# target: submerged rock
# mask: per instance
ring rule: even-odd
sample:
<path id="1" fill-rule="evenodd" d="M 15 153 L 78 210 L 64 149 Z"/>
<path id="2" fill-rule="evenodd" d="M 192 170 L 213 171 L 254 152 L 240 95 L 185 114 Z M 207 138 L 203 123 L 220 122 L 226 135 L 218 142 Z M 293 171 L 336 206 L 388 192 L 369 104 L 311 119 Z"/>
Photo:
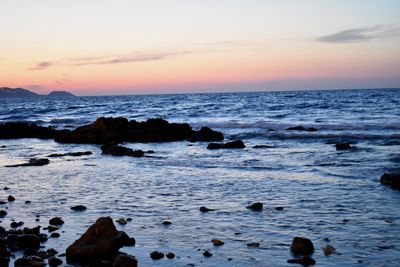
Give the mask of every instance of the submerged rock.
<path id="1" fill-rule="evenodd" d="M 324 251 L 325 256 L 328 256 L 334 253 L 337 250 L 334 247 L 328 244 L 329 245 L 327 245 L 324 247 L 322 247 L 323 253 Z"/>
<path id="2" fill-rule="evenodd" d="M 398 173 L 386 173 L 382 175 L 380 179 L 380 182 L 385 185 L 389 185 L 394 189 L 400 190 L 400 174 Z"/>
<path id="3" fill-rule="evenodd" d="M 123 156 L 138 157 L 142 157 L 144 156 L 144 152 L 141 150 L 135 150 L 121 146 L 115 145 L 103 145 L 102 147 L 101 145 L 102 154 L 106 154 L 116 156 Z"/>
<path id="4" fill-rule="evenodd" d="M 165 254 L 166 258 L 170 259 L 174 259 L 175 258 L 175 254 L 171 252 L 168 252 L 166 255 Z"/>
<path id="5" fill-rule="evenodd" d="M 78 205 L 71 207 L 71 210 L 78 211 L 83 211 L 87 209 L 86 206 L 82 205 Z"/>
<path id="6" fill-rule="evenodd" d="M 28 163 L 19 164 L 13 165 L 7 165 L 4 167 L 17 167 L 34 166 L 43 166 L 48 164 L 51 162 L 48 159 L 44 158 L 31 158 Z"/>
<path id="7" fill-rule="evenodd" d="M 316 261 L 313 259 L 307 256 L 297 259 L 291 259 L 287 261 L 289 263 L 302 264 L 300 265 L 307 266 L 316 264 Z"/>
<path id="8" fill-rule="evenodd" d="M 211 257 L 213 254 L 207 250 L 205 252 L 204 250 L 203 256 L 206 257 Z"/>
<path id="9" fill-rule="evenodd" d="M 314 246 L 311 240 L 306 238 L 300 237 L 294 237 L 291 244 L 290 249 L 293 253 L 298 254 L 305 255 L 309 255 L 313 253 L 314 251 Z"/>
<path id="10" fill-rule="evenodd" d="M 275 146 L 265 145 L 256 145 L 252 147 L 255 149 L 262 149 L 271 148 L 275 148 Z"/>
<path id="11" fill-rule="evenodd" d="M 237 140 L 233 141 L 225 143 L 212 143 L 208 144 L 207 149 L 213 150 L 216 149 L 240 149 L 245 148 L 244 142 L 240 140 Z"/>
<path id="12" fill-rule="evenodd" d="M 292 131 L 303 131 L 314 132 L 319 130 L 313 127 L 311 127 L 307 128 L 303 126 L 297 126 L 293 127 L 290 127 L 285 130 Z"/>
<path id="13" fill-rule="evenodd" d="M 337 143 L 336 145 L 335 143 L 336 150 L 347 150 L 352 148 L 351 144 L 349 143 Z"/>
<path id="14" fill-rule="evenodd" d="M 120 248 L 126 245 L 129 241 L 129 237 L 125 232 L 117 231 L 111 217 L 101 217 L 92 225 L 91 225 L 83 235 L 66 249 L 66 258 L 68 263 L 77 263 L 98 262 L 102 260 L 109 260 L 116 256 Z"/>
<path id="15" fill-rule="evenodd" d="M 206 212 L 215 211 L 215 209 L 211 209 L 204 206 L 202 206 L 199 208 L 200 212 Z"/>
<path id="16" fill-rule="evenodd" d="M 255 202 L 245 208 L 255 211 L 261 211 L 263 208 L 263 204 L 260 202 Z"/>
<path id="17" fill-rule="evenodd" d="M 211 242 L 212 242 L 214 246 L 220 246 L 224 245 L 224 242 L 218 239 L 212 239 Z"/>
<path id="18" fill-rule="evenodd" d="M 127 222 L 124 218 L 120 218 L 115 221 L 121 225 L 126 225 L 127 223 Z"/>

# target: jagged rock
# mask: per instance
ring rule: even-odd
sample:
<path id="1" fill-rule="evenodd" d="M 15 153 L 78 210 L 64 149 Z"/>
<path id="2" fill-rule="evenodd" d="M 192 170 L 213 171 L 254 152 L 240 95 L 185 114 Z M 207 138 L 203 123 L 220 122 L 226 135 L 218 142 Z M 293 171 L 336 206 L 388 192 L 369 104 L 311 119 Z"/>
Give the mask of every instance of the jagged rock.
<path id="1" fill-rule="evenodd" d="M 66 253 L 67 263 L 76 263 L 97 262 L 104 259 L 109 260 L 116 256 L 120 248 L 126 245 L 130 241 L 129 237 L 125 232 L 117 231 L 111 217 L 101 217 L 92 225 L 88 229 L 80 238 L 67 248 Z"/>
<path id="2" fill-rule="evenodd" d="M 254 211 L 261 211 L 263 208 L 263 204 L 260 202 L 257 202 L 253 203 L 245 208 L 250 209 Z"/>
<path id="3" fill-rule="evenodd" d="M 116 156 L 123 156 L 138 157 L 142 157 L 144 156 L 144 152 L 141 150 L 132 150 L 132 149 L 121 146 L 115 145 L 103 145 L 102 147 L 101 145 L 102 154 L 106 154 Z"/>
<path id="4" fill-rule="evenodd" d="M 137 267 L 138 263 L 137 264 L 137 259 L 133 256 L 123 253 L 119 254 L 118 254 L 113 263 L 112 267 Z"/>
<path id="5" fill-rule="evenodd" d="M 303 131 L 314 132 L 319 130 L 313 127 L 305 128 L 307 127 L 300 126 L 296 126 L 294 127 L 290 127 L 285 130 L 292 131 Z"/>
<path id="6" fill-rule="evenodd" d="M 208 144 L 207 149 L 213 150 L 216 149 L 238 149 L 245 148 L 243 141 L 239 140 L 235 140 L 237 141 L 233 141 L 225 143 L 212 143 Z"/>
<path id="7" fill-rule="evenodd" d="M 380 182 L 385 185 L 389 185 L 394 189 L 400 190 L 400 174 L 398 173 L 386 173 L 382 175 L 380 179 Z"/>
<path id="8" fill-rule="evenodd" d="M 306 238 L 300 237 L 294 237 L 291 244 L 290 249 L 293 253 L 304 255 L 309 255 L 313 253 L 314 251 L 314 247 L 312 241 Z"/>
<path id="9" fill-rule="evenodd" d="M 324 251 L 325 256 L 328 256 L 334 253 L 337 250 L 334 247 L 328 244 L 329 245 L 327 245 L 324 247 L 322 247 L 323 253 Z"/>

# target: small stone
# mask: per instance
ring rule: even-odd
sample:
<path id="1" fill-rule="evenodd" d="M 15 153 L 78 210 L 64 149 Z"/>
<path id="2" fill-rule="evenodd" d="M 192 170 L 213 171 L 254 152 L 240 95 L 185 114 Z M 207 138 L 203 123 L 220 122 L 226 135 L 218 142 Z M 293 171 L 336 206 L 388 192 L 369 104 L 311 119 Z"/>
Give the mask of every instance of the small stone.
<path id="1" fill-rule="evenodd" d="M 293 253 L 304 255 L 309 255 L 313 253 L 314 251 L 314 247 L 312 241 L 306 238 L 300 237 L 294 237 L 291 244 L 290 249 Z"/>
<path id="2" fill-rule="evenodd" d="M 4 218 L 8 213 L 6 210 L 0 210 L 0 218 Z"/>
<path id="3" fill-rule="evenodd" d="M 250 209 L 254 211 L 261 211 L 263 208 L 263 204 L 260 202 L 256 202 L 246 207 L 246 208 Z"/>
<path id="4" fill-rule="evenodd" d="M 166 256 L 168 259 L 172 259 L 175 258 L 175 254 L 171 252 L 170 252 L 166 254 Z"/>
<path id="5" fill-rule="evenodd" d="M 164 254 L 160 252 L 156 251 L 154 251 L 150 253 L 150 257 L 154 260 L 158 260 L 163 258 L 164 256 Z"/>
<path id="6" fill-rule="evenodd" d="M 220 246 L 224 245 L 224 242 L 218 239 L 212 239 L 211 242 L 212 242 L 214 246 Z"/>
<path id="7" fill-rule="evenodd" d="M 49 220 L 49 222 L 50 225 L 62 225 L 64 224 L 64 220 L 63 222 L 62 218 L 58 217 L 55 217 Z"/>
<path id="8" fill-rule="evenodd" d="M 131 219 L 130 217 L 126 219 L 128 221 L 126 222 L 131 222 L 132 221 L 132 217 Z"/>
<path id="9" fill-rule="evenodd" d="M 329 245 L 327 245 L 324 247 L 322 247 L 323 253 L 324 251 L 325 256 L 328 256 L 334 253 L 337 250 L 334 247 L 328 244 Z"/>
<path id="10" fill-rule="evenodd" d="M 56 257 L 53 256 L 48 259 L 48 263 L 50 267 L 55 267 L 63 264 L 63 261 L 60 259 Z"/>
<path id="11" fill-rule="evenodd" d="M 291 259 L 286 262 L 291 263 L 295 263 L 300 264 L 306 266 L 313 265 L 317 262 L 315 260 L 307 256 L 306 256 L 304 257 L 303 257 L 299 259 Z"/>
<path id="12" fill-rule="evenodd" d="M 15 201 L 15 197 L 11 195 L 8 196 L 8 201 L 11 202 Z"/>
<path id="13" fill-rule="evenodd" d="M 86 206 L 82 205 L 78 205 L 71 207 L 72 210 L 77 211 L 83 211 L 87 209 Z"/>
<path id="14" fill-rule="evenodd" d="M 171 225 L 172 223 L 171 222 L 166 220 L 167 221 L 162 221 L 162 225 Z"/>
<path id="15" fill-rule="evenodd" d="M 126 225 L 127 223 L 127 221 L 123 218 L 121 218 L 115 221 L 121 225 Z"/>
<path id="16" fill-rule="evenodd" d="M 206 257 L 211 257 L 213 254 L 207 250 L 205 252 L 204 250 L 203 256 Z"/>
<path id="17" fill-rule="evenodd" d="M 51 248 L 46 251 L 47 253 L 48 254 L 52 256 L 59 254 L 58 253 L 58 251 L 52 248 Z"/>
<path id="18" fill-rule="evenodd" d="M 202 206 L 199 208 L 200 212 L 204 212 L 215 211 L 215 209 L 210 209 L 204 206 Z"/>
<path id="19" fill-rule="evenodd" d="M 25 201 L 25 204 L 31 204 L 31 202 L 32 201 L 29 200 Z"/>
<path id="20" fill-rule="evenodd" d="M 53 233 L 49 236 L 52 238 L 59 238 L 60 236 L 60 234 L 58 233 Z"/>
<path id="21" fill-rule="evenodd" d="M 349 144 L 351 143 L 337 143 L 336 145 L 335 143 L 336 150 L 347 150 L 352 148 L 353 147 Z"/>
<path id="22" fill-rule="evenodd" d="M 9 190 L 9 187 L 4 187 L 3 190 Z"/>
<path id="23" fill-rule="evenodd" d="M 247 244 L 248 247 L 252 247 L 256 248 L 260 246 L 260 243 L 256 242 L 252 242 Z"/>
<path id="24" fill-rule="evenodd" d="M 275 210 L 279 211 L 283 211 L 284 209 L 284 207 L 275 207 Z"/>

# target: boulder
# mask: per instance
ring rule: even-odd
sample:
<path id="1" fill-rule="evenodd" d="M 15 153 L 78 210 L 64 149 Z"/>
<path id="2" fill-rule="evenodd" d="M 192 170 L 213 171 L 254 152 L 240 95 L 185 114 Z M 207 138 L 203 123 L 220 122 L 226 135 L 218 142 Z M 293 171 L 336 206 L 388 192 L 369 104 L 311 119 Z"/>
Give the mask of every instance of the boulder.
<path id="1" fill-rule="evenodd" d="M 64 220 L 63 222 L 62 218 L 58 217 L 55 217 L 51 219 L 50 218 L 49 223 L 50 225 L 54 225 L 59 226 L 64 224 Z"/>
<path id="2" fill-rule="evenodd" d="M 150 253 L 150 257 L 154 260 L 158 260 L 163 258 L 164 257 L 164 253 L 158 251 L 154 251 Z"/>
<path id="3" fill-rule="evenodd" d="M 132 150 L 132 149 L 121 146 L 115 145 L 103 145 L 101 146 L 102 154 L 106 154 L 116 156 L 123 156 L 138 157 L 142 157 L 144 156 L 144 152 L 141 150 Z"/>
<path id="4" fill-rule="evenodd" d="M 129 236 L 124 232 L 116 230 L 113 220 L 109 217 L 101 217 L 92 225 L 91 225 L 83 235 L 66 249 L 66 258 L 68 263 L 77 263 L 98 262 L 102 260 L 109 260 L 116 256 L 120 248 L 126 245 L 130 240 Z"/>
<path id="5" fill-rule="evenodd" d="M 240 149 L 245 148 L 243 141 L 239 140 L 234 140 L 236 141 L 232 141 L 225 143 L 212 143 L 208 144 L 207 149 L 213 150 L 216 149 Z"/>
<path id="6" fill-rule="evenodd" d="M 385 185 L 389 185 L 394 189 L 400 190 L 400 173 L 386 173 L 382 175 L 380 179 L 380 182 Z"/>
<path id="7" fill-rule="evenodd" d="M 138 264 L 136 259 L 135 257 L 124 253 L 120 253 L 115 259 L 112 265 L 112 267 L 137 267 Z"/>
<path id="8" fill-rule="evenodd" d="M 313 253 L 314 251 L 314 247 L 312 241 L 306 238 L 300 237 L 294 237 L 291 244 L 290 249 L 293 253 L 303 255 L 309 255 Z"/>

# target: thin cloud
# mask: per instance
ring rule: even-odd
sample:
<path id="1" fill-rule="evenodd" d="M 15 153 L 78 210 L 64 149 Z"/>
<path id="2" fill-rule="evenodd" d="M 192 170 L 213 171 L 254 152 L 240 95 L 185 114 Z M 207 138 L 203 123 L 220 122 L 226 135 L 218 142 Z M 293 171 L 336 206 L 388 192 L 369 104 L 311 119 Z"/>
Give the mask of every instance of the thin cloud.
<path id="1" fill-rule="evenodd" d="M 48 61 L 43 61 L 38 63 L 34 66 L 28 69 L 33 70 L 43 70 L 53 66 L 54 64 L 54 62 Z"/>
<path id="2" fill-rule="evenodd" d="M 378 26 L 362 28 L 353 28 L 317 38 L 317 41 L 328 43 L 352 43 L 367 42 L 376 39 L 397 36 L 400 34 L 400 30 L 398 28 L 387 26 L 382 26 L 380 25 Z"/>

